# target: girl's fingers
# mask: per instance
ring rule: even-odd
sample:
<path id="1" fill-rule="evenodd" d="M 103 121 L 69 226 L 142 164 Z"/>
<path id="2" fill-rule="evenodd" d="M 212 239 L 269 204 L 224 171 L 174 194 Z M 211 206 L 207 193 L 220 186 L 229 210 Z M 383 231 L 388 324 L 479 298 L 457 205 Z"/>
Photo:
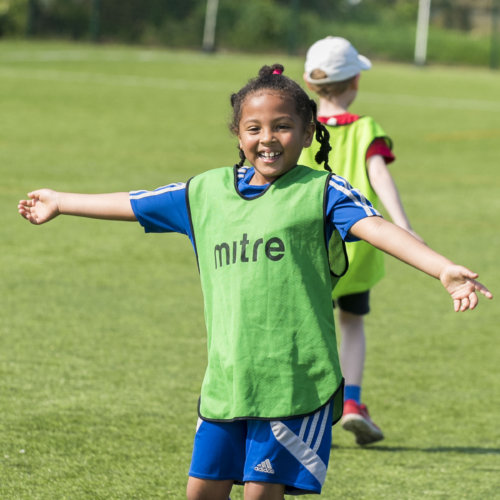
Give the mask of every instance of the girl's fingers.
<path id="1" fill-rule="evenodd" d="M 479 283 L 473 282 L 474 290 L 470 293 L 464 297 L 454 299 L 454 310 L 457 312 L 462 312 L 467 310 L 471 310 L 475 309 L 478 304 L 479 300 L 476 291 L 480 292 L 490 299 L 493 297 L 490 291 L 485 287 Z"/>
<path id="2" fill-rule="evenodd" d="M 469 269 L 465 268 L 466 270 L 465 277 L 472 280 L 476 279 L 478 276 L 478 274 L 474 272 Z"/>
<path id="3" fill-rule="evenodd" d="M 27 207 L 33 207 L 35 204 L 37 200 L 35 199 L 31 199 L 31 198 L 27 200 L 19 200 L 18 205 L 18 207 L 22 207 L 20 206 Z M 28 195 L 29 197 L 29 194 Z"/>
<path id="4" fill-rule="evenodd" d="M 469 307 L 470 302 L 468 297 L 466 297 L 462 299 L 461 308 L 460 310 L 463 312 L 467 310 Z"/>
<path id="5" fill-rule="evenodd" d="M 476 281 L 473 281 L 475 288 L 478 291 L 488 298 L 491 299 L 493 296 L 489 289 L 482 284 Z"/>
<path id="6" fill-rule="evenodd" d="M 478 302 L 478 298 L 476 294 L 477 293 L 472 293 L 469 298 L 470 303 L 469 308 L 471 310 L 472 310 L 477 306 Z"/>
<path id="7" fill-rule="evenodd" d="M 35 210 L 36 200 L 31 199 L 29 200 L 20 200 L 18 204 L 18 211 L 20 215 L 33 224 L 37 224 L 39 223 L 37 215 Z"/>

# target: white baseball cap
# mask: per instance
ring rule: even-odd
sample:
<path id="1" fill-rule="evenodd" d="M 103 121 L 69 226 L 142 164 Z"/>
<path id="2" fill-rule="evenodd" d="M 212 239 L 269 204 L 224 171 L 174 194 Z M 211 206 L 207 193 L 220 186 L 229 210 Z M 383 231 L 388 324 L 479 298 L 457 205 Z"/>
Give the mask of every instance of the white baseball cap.
<path id="1" fill-rule="evenodd" d="M 309 83 L 316 84 L 321 84 L 346 80 L 358 74 L 363 70 L 367 70 L 371 68 L 371 63 L 369 59 L 362 55 L 360 55 L 349 41 L 341 37 L 329 36 L 314 43 L 309 49 L 306 56 L 305 69 L 305 78 Z M 312 79 L 310 75 L 316 69 L 322 70 L 327 76 L 321 79 Z"/>

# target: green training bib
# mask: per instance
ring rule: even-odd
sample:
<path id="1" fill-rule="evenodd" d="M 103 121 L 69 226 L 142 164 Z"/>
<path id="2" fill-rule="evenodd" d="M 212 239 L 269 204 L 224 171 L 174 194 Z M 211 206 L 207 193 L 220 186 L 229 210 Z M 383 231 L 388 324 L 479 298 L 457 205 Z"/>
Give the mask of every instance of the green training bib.
<path id="1" fill-rule="evenodd" d="M 237 190 L 237 170 L 229 167 L 212 170 L 191 179 L 188 185 L 188 203 L 205 304 L 205 316 L 208 338 L 208 364 L 201 391 L 199 415 L 208 420 L 229 420 L 246 418 L 273 419 L 289 418 L 312 413 L 337 395 L 335 420 L 339 419 L 342 408 L 341 374 L 338 357 L 331 299 L 331 280 L 325 239 L 324 202 L 328 173 L 297 166 L 273 182 L 263 194 L 251 199 L 243 197 Z"/>

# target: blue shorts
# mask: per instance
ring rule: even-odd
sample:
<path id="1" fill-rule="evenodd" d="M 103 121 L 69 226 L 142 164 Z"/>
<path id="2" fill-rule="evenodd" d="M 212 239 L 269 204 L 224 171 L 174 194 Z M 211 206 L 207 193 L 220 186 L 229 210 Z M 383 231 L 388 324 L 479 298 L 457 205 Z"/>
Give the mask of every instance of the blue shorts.
<path id="1" fill-rule="evenodd" d="M 285 493 L 289 495 L 320 493 L 325 480 L 330 455 L 333 400 L 317 412 L 305 417 L 283 421 L 241 420 L 229 422 L 211 422 L 199 420 L 194 442 L 193 454 L 189 475 L 200 479 L 221 480 L 232 480 L 239 484 L 250 481 L 267 482 L 285 485 Z"/>

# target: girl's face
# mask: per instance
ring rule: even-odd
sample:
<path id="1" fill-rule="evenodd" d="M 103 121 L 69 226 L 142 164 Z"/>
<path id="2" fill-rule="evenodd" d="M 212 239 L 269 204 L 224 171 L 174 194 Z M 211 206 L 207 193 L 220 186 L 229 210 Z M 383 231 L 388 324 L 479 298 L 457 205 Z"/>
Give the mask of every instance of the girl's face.
<path id="1" fill-rule="evenodd" d="M 239 145 L 248 160 L 255 168 L 255 173 L 250 184 L 259 185 L 267 184 L 296 166 L 298 159 L 303 148 L 311 145 L 314 131 L 314 124 L 305 124 L 297 113 L 293 101 L 280 93 L 272 90 L 265 90 L 261 92 L 249 95 L 243 103 L 242 107 L 238 133 Z"/>

